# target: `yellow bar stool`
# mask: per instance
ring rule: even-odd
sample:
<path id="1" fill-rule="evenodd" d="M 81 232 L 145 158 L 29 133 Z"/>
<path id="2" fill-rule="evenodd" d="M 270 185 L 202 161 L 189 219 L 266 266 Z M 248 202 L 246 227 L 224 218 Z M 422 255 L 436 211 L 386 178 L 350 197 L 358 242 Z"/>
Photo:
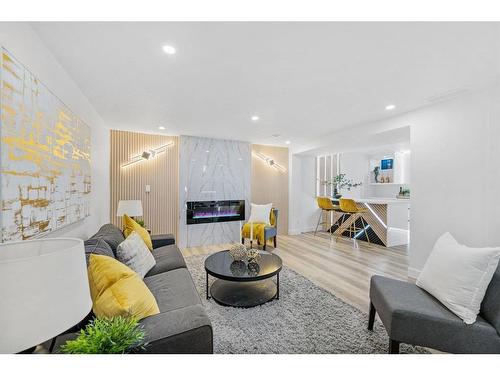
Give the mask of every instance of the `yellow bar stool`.
<path id="1" fill-rule="evenodd" d="M 359 230 L 363 230 L 366 236 L 367 242 L 370 243 L 369 236 L 367 230 L 369 226 L 366 222 L 362 214 L 368 212 L 368 210 L 359 208 L 354 200 L 350 199 L 341 198 L 339 201 L 340 210 L 344 213 L 353 216 L 346 220 L 346 223 L 350 222 L 349 227 L 339 231 L 338 235 L 341 236 L 344 231 L 348 229 L 351 238 L 355 240 Z M 363 227 L 357 227 L 356 223 L 359 218 Z"/>
<path id="2" fill-rule="evenodd" d="M 317 197 L 317 202 L 318 206 L 321 210 L 317 225 L 314 234 L 315 236 L 316 234 L 319 226 L 323 224 L 328 223 L 328 221 L 321 221 L 324 212 L 330 213 L 334 211 L 339 211 L 340 207 L 338 206 L 333 204 L 331 198 L 329 197 Z M 330 234 L 331 236 L 332 232 L 331 229 L 333 224 L 332 222 L 329 229 Z"/>

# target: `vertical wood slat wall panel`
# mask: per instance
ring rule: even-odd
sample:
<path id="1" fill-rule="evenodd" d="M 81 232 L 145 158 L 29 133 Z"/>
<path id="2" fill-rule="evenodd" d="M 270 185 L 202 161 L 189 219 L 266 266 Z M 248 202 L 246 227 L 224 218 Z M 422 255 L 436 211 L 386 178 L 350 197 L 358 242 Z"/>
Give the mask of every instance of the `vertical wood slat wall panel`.
<path id="1" fill-rule="evenodd" d="M 268 165 L 258 157 L 252 156 L 251 195 L 251 199 L 253 203 L 260 204 L 272 203 L 279 211 L 278 218 L 278 234 L 288 234 L 289 188 L 289 148 L 252 144 L 252 152 L 258 152 L 272 158 L 279 164 L 286 168 L 286 172 L 282 172 Z"/>
<path id="2" fill-rule="evenodd" d="M 119 200 L 142 200 L 144 215 L 143 219 L 153 234 L 171 233 L 177 236 L 178 223 L 179 147 L 179 138 L 175 136 L 154 135 L 115 130 L 111 130 L 110 203 L 110 221 L 121 228 L 122 224 L 122 219 L 115 216 Z M 140 154 L 146 150 L 161 146 L 172 141 L 173 145 L 167 148 L 166 152 L 159 154 L 156 158 L 144 161 L 122 168 L 121 165 L 127 162 L 132 156 Z M 151 193 L 145 193 L 145 185 L 151 185 Z"/>

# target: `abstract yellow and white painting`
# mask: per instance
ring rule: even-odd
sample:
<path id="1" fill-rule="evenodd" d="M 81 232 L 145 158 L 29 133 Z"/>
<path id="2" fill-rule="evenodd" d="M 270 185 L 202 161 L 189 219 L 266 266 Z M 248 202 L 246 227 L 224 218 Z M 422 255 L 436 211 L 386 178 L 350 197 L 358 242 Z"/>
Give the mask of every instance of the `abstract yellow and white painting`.
<path id="1" fill-rule="evenodd" d="M 0 131 L 0 217 L 1 233 L 0 242 L 28 239 L 39 236 L 68 225 L 85 218 L 90 212 L 91 171 L 90 158 L 90 128 L 74 114 L 31 73 L 6 50 L 1 48 Z"/>

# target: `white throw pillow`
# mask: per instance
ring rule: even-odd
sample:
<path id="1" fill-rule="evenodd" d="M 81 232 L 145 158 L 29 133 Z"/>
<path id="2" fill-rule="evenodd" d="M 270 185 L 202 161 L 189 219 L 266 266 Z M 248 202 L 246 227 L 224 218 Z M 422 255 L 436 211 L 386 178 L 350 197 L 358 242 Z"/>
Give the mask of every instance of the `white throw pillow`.
<path id="1" fill-rule="evenodd" d="M 252 203 L 251 204 L 251 212 L 249 220 L 249 222 L 254 223 L 263 223 L 267 225 L 270 225 L 270 212 L 272 208 L 272 203 L 267 204 L 263 205 L 259 205 Z"/>
<path id="2" fill-rule="evenodd" d="M 500 248 L 471 248 L 458 243 L 450 233 L 445 233 L 438 239 L 415 284 L 425 290 L 432 295 L 467 324 L 471 324 L 475 322 L 487 288 L 497 267 L 500 256 Z"/>
<path id="3" fill-rule="evenodd" d="M 154 257 L 140 235 L 133 231 L 125 240 L 118 245 L 116 252 L 116 256 L 118 260 L 126 265 L 141 276 L 143 278 L 151 268 L 153 268 L 156 264 Z"/>

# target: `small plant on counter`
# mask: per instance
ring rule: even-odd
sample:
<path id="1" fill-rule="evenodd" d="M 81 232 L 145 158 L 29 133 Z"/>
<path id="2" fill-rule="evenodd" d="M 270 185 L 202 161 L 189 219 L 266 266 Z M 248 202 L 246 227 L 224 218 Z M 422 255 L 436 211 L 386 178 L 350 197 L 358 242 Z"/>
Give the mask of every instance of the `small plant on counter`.
<path id="1" fill-rule="evenodd" d="M 340 190 L 341 189 L 346 189 L 350 191 L 351 188 L 354 188 L 362 185 L 362 182 L 355 182 L 351 179 L 347 179 L 345 174 L 339 174 L 330 180 L 324 181 L 324 185 L 325 184 L 329 186 L 333 186 Z"/>
<path id="2" fill-rule="evenodd" d="M 76 339 L 67 341 L 61 348 L 61 352 L 65 354 L 121 354 L 135 352 L 145 349 L 145 331 L 135 318 L 118 316 L 108 319 L 94 318 L 85 328 L 81 330 Z"/>
<path id="3" fill-rule="evenodd" d="M 333 186 L 334 188 L 334 197 L 336 198 L 340 198 L 342 194 L 339 194 L 339 190 L 343 189 L 347 189 L 349 191 L 353 188 L 357 187 L 362 185 L 362 182 L 355 182 L 351 179 L 347 179 L 345 174 L 337 174 L 333 179 L 325 181 L 322 183 L 328 186 Z"/>

